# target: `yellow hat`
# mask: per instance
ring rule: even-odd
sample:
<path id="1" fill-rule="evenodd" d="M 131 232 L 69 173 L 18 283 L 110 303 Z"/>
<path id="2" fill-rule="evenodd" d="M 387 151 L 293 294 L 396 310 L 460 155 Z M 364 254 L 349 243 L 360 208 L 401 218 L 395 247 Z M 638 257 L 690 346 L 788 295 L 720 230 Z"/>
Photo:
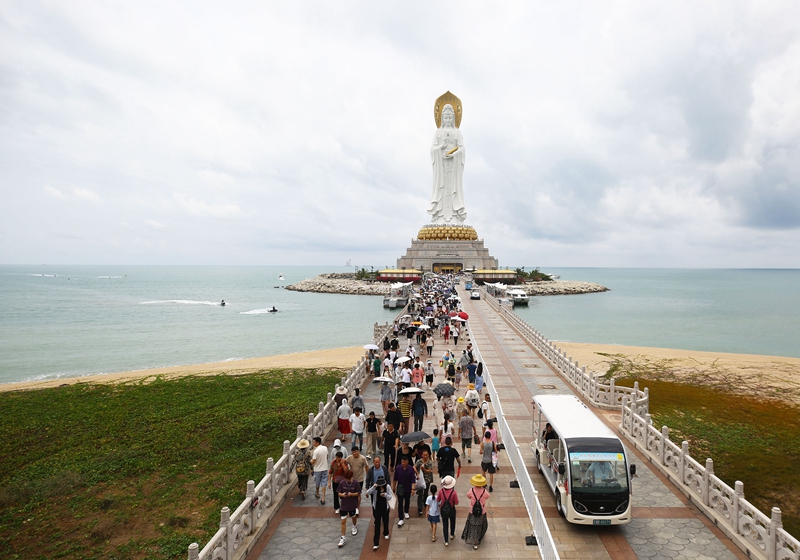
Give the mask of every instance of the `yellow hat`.
<path id="1" fill-rule="evenodd" d="M 487 482 L 485 477 L 479 474 L 472 477 L 471 476 L 470 483 L 471 485 L 477 487 L 482 487 L 486 486 Z"/>
<path id="2" fill-rule="evenodd" d="M 469 383 L 468 388 L 470 390 L 476 389 L 475 388 L 475 384 L 473 383 Z"/>
<path id="3" fill-rule="evenodd" d="M 461 403 L 465 402 L 465 399 L 463 397 L 459 397 L 457 400 L 457 402 Z"/>

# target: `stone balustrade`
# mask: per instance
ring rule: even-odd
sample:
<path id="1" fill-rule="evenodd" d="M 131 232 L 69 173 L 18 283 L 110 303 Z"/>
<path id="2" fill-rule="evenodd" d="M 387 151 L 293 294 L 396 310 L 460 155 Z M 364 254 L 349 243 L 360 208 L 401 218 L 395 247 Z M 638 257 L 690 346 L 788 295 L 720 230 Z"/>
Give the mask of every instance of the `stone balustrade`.
<path id="1" fill-rule="evenodd" d="M 251 480 L 246 483 L 246 496 L 233 513 L 226 505 L 221 511 L 219 529 L 201 550 L 197 542 L 188 546 L 188 560 L 241 560 L 251 550 L 281 506 L 296 483 L 292 468 L 292 459 L 300 439 L 310 440 L 317 436 L 325 440 L 336 425 L 336 410 L 332 392 L 328 392 L 326 402 L 319 402 L 317 413 L 308 413 L 308 426 L 298 425 L 294 441 L 284 440 L 282 456 L 276 461 L 271 457 L 266 460 L 266 474 L 257 484 Z M 362 358 L 346 377 L 342 377 L 340 385 L 352 393 L 355 388 L 360 388 L 371 372 L 371 367 L 366 358 Z M 380 341 L 391 333 L 392 323 L 382 326 L 375 325 L 373 341 Z M 398 317 L 407 313 L 407 307 L 398 313 Z"/>
<path id="2" fill-rule="evenodd" d="M 598 375 L 579 367 L 563 351 L 487 293 L 483 299 L 502 315 L 576 390 L 596 407 L 621 410 L 622 418 L 620 428 L 627 439 L 653 464 L 736 544 L 751 557 L 767 560 L 800 560 L 800 541 L 782 528 L 780 508 L 773 507 L 769 517 L 744 499 L 743 483 L 737 480 L 733 488 L 714 475 L 714 464 L 711 458 L 706 459 L 705 466 L 690 456 L 686 440 L 679 446 L 669 439 L 669 427 L 663 426 L 660 431 L 654 427 L 649 413 L 649 390 L 640 391 L 636 382 L 633 388 L 615 386 L 613 377 L 606 384 Z"/>

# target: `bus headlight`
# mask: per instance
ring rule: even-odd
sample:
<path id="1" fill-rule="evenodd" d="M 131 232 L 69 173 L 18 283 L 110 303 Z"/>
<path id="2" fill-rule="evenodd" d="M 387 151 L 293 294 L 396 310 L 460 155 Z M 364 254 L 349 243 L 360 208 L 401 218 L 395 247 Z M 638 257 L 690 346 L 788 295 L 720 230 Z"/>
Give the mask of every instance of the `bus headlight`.
<path id="1" fill-rule="evenodd" d="M 576 511 L 580 513 L 584 513 L 585 514 L 589 512 L 588 508 L 580 502 L 573 500 L 573 504 Z"/>
<path id="2" fill-rule="evenodd" d="M 620 504 L 615 510 L 615 513 L 624 513 L 626 510 L 628 506 L 628 500 L 626 500 Z"/>

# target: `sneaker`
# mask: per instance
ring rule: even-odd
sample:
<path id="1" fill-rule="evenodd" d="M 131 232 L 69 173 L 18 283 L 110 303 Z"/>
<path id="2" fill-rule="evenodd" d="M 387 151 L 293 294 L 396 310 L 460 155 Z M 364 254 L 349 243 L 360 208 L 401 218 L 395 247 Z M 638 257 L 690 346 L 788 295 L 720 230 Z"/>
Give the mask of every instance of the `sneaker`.
<path id="1" fill-rule="evenodd" d="M 488 489 L 490 491 L 488 492 L 493 492 L 493 487 L 490 485 Z"/>
<path id="2" fill-rule="evenodd" d="M 335 514 L 339 514 L 340 510 L 341 509 L 335 509 Z"/>
<path id="3" fill-rule="evenodd" d="M 343 547 L 346 543 L 346 538 L 343 536 L 341 536 L 340 541 L 339 539 L 338 546 L 339 548 Z"/>
<path id="4" fill-rule="evenodd" d="M 384 535 L 384 539 L 387 540 L 389 540 L 389 535 Z"/>
<path id="5" fill-rule="evenodd" d="M 445 541 L 444 544 L 445 547 L 449 547 L 449 542 L 447 541 Z"/>
<path id="6" fill-rule="evenodd" d="M 418 516 L 421 516 L 423 512 L 420 508 L 418 511 Z"/>
<path id="7" fill-rule="evenodd" d="M 405 518 L 407 519 L 411 518 L 410 517 L 409 513 L 405 513 Z"/>
<path id="8" fill-rule="evenodd" d="M 468 457 L 468 463 L 471 463 L 472 462 L 470 457 L 469 459 Z"/>
<path id="9" fill-rule="evenodd" d="M 354 525 L 352 528 L 352 532 L 351 530 L 352 535 L 357 535 L 358 531 L 357 526 Z"/>
<path id="10" fill-rule="evenodd" d="M 398 522 L 398 526 L 403 526 L 404 524 L 404 520 L 402 519 L 401 518 Z"/>
<path id="11" fill-rule="evenodd" d="M 379 547 L 380 546 L 376 545 L 374 546 L 373 547 L 373 551 L 375 551 L 379 549 Z"/>
<path id="12" fill-rule="evenodd" d="M 356 508 L 355 513 L 357 517 L 359 514 L 359 508 Z"/>

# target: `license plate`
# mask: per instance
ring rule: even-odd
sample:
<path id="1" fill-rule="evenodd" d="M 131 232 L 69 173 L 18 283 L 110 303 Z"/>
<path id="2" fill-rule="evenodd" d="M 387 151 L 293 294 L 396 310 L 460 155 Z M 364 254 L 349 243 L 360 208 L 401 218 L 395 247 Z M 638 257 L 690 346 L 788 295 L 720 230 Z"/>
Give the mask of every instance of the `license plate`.
<path id="1" fill-rule="evenodd" d="M 611 525 L 611 520 L 609 519 L 597 519 L 593 520 L 593 525 Z"/>

